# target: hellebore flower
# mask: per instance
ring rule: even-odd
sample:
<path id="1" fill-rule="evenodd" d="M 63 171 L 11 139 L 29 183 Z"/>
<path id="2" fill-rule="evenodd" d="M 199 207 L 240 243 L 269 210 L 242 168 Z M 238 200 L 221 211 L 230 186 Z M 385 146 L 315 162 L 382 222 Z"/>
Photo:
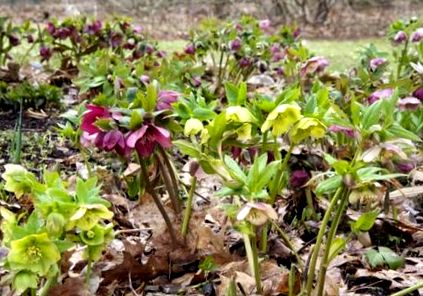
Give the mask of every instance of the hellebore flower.
<path id="1" fill-rule="evenodd" d="M 314 118 L 303 117 L 297 122 L 290 132 L 290 138 L 293 143 L 298 143 L 308 137 L 317 138 L 321 138 L 325 135 L 326 127 L 318 119 Z"/>
<path id="2" fill-rule="evenodd" d="M 125 49 L 131 50 L 135 48 L 135 40 L 132 38 L 130 38 L 123 46 L 124 50 Z"/>
<path id="3" fill-rule="evenodd" d="M 252 224 L 258 226 L 265 224 L 269 219 L 273 220 L 277 220 L 278 217 L 276 211 L 268 204 L 261 202 L 250 202 L 245 204 L 239 212 L 237 216 L 237 220 L 240 221 L 246 220 Z"/>
<path id="4" fill-rule="evenodd" d="M 294 40 L 295 39 L 296 39 L 300 36 L 301 32 L 301 29 L 300 28 L 296 28 L 293 33 Z"/>
<path id="5" fill-rule="evenodd" d="M 421 102 L 418 98 L 414 97 L 405 97 L 407 98 L 400 99 L 398 102 L 399 109 L 402 111 L 414 111 L 418 109 L 421 106 Z"/>
<path id="6" fill-rule="evenodd" d="M 158 58 L 162 58 L 166 57 L 167 53 L 166 55 L 166 51 L 160 50 L 156 52 L 156 55 Z"/>
<path id="7" fill-rule="evenodd" d="M 16 271 L 25 270 L 41 275 L 46 275 L 50 269 L 60 258 L 60 254 L 55 244 L 51 241 L 46 233 L 42 233 L 40 234 L 36 234 L 28 235 L 20 239 L 12 241 L 10 251 L 7 257 L 7 261 L 11 269 Z"/>
<path id="8" fill-rule="evenodd" d="M 261 20 L 259 23 L 259 25 L 260 29 L 264 31 L 268 31 L 271 27 L 271 23 L 269 19 L 264 19 L 266 20 Z"/>
<path id="9" fill-rule="evenodd" d="M 31 35 L 27 35 L 27 42 L 29 43 L 33 43 L 35 41 L 33 35 L 29 34 Z"/>
<path id="10" fill-rule="evenodd" d="M 310 179 L 310 174 L 304 169 L 299 169 L 291 172 L 291 175 L 289 181 L 291 188 L 296 189 L 297 189 L 305 185 Z"/>
<path id="11" fill-rule="evenodd" d="M 226 109 L 226 119 L 228 123 L 232 122 L 241 124 L 241 126 L 236 129 L 237 138 L 242 141 L 246 141 L 251 139 L 251 131 L 252 127 L 251 123 L 257 120 L 254 117 L 247 108 L 239 106 L 231 106 Z"/>
<path id="12" fill-rule="evenodd" d="M 411 37 L 411 41 L 414 42 L 420 42 L 423 38 L 423 28 L 420 28 L 418 29 L 414 32 L 412 33 Z"/>
<path id="13" fill-rule="evenodd" d="M 340 133 L 344 134 L 346 137 L 353 138 L 357 138 L 357 132 L 352 128 L 339 125 L 331 125 L 328 129 L 329 132 Z"/>
<path id="14" fill-rule="evenodd" d="M 136 25 L 134 26 L 133 27 L 133 32 L 137 34 L 138 34 L 142 33 L 143 29 L 144 28 L 140 25 Z"/>
<path id="15" fill-rule="evenodd" d="M 387 60 L 384 58 L 378 57 L 370 60 L 369 64 L 370 68 L 372 71 L 376 71 L 379 67 L 387 63 Z"/>
<path id="16" fill-rule="evenodd" d="M 283 68 L 279 67 L 278 67 L 274 69 L 277 75 L 282 76 L 286 73 L 284 71 Z"/>
<path id="17" fill-rule="evenodd" d="M 239 64 L 241 68 L 245 68 L 251 66 L 251 64 L 252 64 L 250 59 L 246 57 L 243 57 L 239 62 Z"/>
<path id="18" fill-rule="evenodd" d="M 140 80 L 142 83 L 146 84 L 150 83 L 150 77 L 147 75 L 141 75 Z"/>
<path id="19" fill-rule="evenodd" d="M 184 135 L 188 137 L 197 135 L 199 133 L 203 130 L 204 127 L 202 123 L 199 119 L 193 118 L 191 118 L 186 121 L 184 129 Z"/>
<path id="20" fill-rule="evenodd" d="M 238 51 L 241 47 L 241 40 L 238 38 L 234 39 L 232 42 L 231 40 L 230 47 L 233 52 L 234 51 Z"/>
<path id="21" fill-rule="evenodd" d="M 10 45 L 12 46 L 16 46 L 20 44 L 20 39 L 14 35 L 12 34 L 11 33 L 8 37 Z"/>
<path id="22" fill-rule="evenodd" d="M 38 277 L 35 273 L 23 270 L 24 271 L 20 271 L 14 276 L 13 283 L 13 287 L 19 295 L 23 294 L 28 288 L 35 289 L 38 287 Z"/>
<path id="23" fill-rule="evenodd" d="M 93 246 L 100 245 L 104 243 L 105 235 L 105 228 L 101 226 L 98 225 L 94 225 L 92 229 L 83 231 L 80 233 L 80 237 L 83 242 L 87 245 L 89 246 Z"/>
<path id="24" fill-rule="evenodd" d="M 91 135 L 97 133 L 101 132 L 100 128 L 97 126 L 95 124 L 98 119 L 107 119 L 111 118 L 111 114 L 107 108 L 90 104 L 88 105 L 87 106 L 87 111 L 83 116 L 81 124 L 81 129 Z"/>
<path id="25" fill-rule="evenodd" d="M 310 74 L 319 73 L 323 71 L 329 64 L 328 60 L 322 57 L 313 57 L 308 60 L 301 68 L 300 73 L 302 77 L 306 76 Z"/>
<path id="26" fill-rule="evenodd" d="M 171 139 L 169 131 L 161 127 L 156 126 L 150 123 L 151 124 L 144 124 L 141 128 L 137 130 L 132 132 L 127 136 L 126 143 L 129 148 L 135 148 L 138 153 L 141 157 L 147 157 L 151 155 L 158 144 L 160 146 L 163 148 L 171 148 Z"/>
<path id="27" fill-rule="evenodd" d="M 106 206 L 102 204 L 82 204 L 70 218 L 68 227 L 72 228 L 76 226 L 82 230 L 89 230 L 99 223 L 99 221 L 103 219 L 107 219 L 108 220 L 113 218 L 113 213 L 109 210 L 108 210 Z"/>
<path id="28" fill-rule="evenodd" d="M 93 23 L 86 26 L 85 31 L 90 35 L 97 35 L 100 31 L 102 28 L 102 22 L 99 20 L 97 20 L 93 22 Z"/>
<path id="29" fill-rule="evenodd" d="M 399 172 L 407 174 L 414 169 L 415 165 L 414 163 L 410 162 L 401 162 L 396 164 L 396 167 Z"/>
<path id="30" fill-rule="evenodd" d="M 53 36 L 54 32 L 55 34 L 56 29 L 55 25 L 53 23 L 49 22 L 48 22 L 46 26 L 46 29 L 49 34 Z"/>
<path id="31" fill-rule="evenodd" d="M 391 97 L 393 93 L 393 89 L 387 88 L 389 89 L 386 89 L 378 90 L 372 93 L 368 98 L 369 105 L 370 104 L 372 104 L 381 99 L 385 99 Z"/>
<path id="32" fill-rule="evenodd" d="M 147 54 L 151 54 L 155 51 L 154 50 L 153 46 L 149 45 L 151 44 L 147 44 L 145 47 L 145 51 Z"/>
<path id="33" fill-rule="evenodd" d="M 191 80 L 191 84 L 195 87 L 200 87 L 202 82 L 201 83 L 201 78 L 199 77 L 193 77 Z"/>
<path id="34" fill-rule="evenodd" d="M 413 96 L 417 98 L 421 101 L 423 101 L 423 87 L 417 89 L 413 92 Z"/>
<path id="35" fill-rule="evenodd" d="M 20 165 L 14 164 L 4 164 L 5 171 L 2 175 L 2 177 L 6 182 L 4 186 L 4 189 L 15 194 L 17 198 L 20 198 L 23 194 L 31 192 L 34 186 L 37 182 L 35 176 L 30 172 Z"/>
<path id="36" fill-rule="evenodd" d="M 67 27 L 63 27 L 65 28 L 59 28 L 54 30 L 53 37 L 59 39 L 63 40 L 67 38 L 72 35 L 73 31 L 73 28 Z"/>
<path id="37" fill-rule="evenodd" d="M 42 46 L 39 51 L 40 56 L 42 57 L 42 61 L 47 60 L 49 60 L 51 58 L 52 54 L 52 52 L 50 48 L 43 46 Z"/>
<path id="38" fill-rule="evenodd" d="M 159 91 L 158 95 L 156 108 L 158 111 L 165 110 L 169 110 L 172 108 L 172 104 L 176 102 L 181 95 L 181 94 L 175 91 L 169 90 L 161 90 L 163 91 Z"/>
<path id="39" fill-rule="evenodd" d="M 126 145 L 125 138 L 122 132 L 118 130 L 115 130 L 117 129 L 106 132 L 104 132 L 98 133 L 96 138 L 95 139 L 94 144 L 98 147 L 103 149 L 106 151 L 110 151 L 114 150 L 119 154 L 123 156 L 128 154 L 129 152 Z"/>
<path id="40" fill-rule="evenodd" d="M 110 38 L 110 41 L 112 48 L 116 48 L 120 46 L 122 44 L 123 38 L 122 34 L 118 33 L 113 33 Z"/>
<path id="41" fill-rule="evenodd" d="M 279 136 L 288 131 L 297 121 L 301 119 L 302 115 L 301 114 L 301 109 L 298 105 L 294 104 L 283 104 L 278 106 L 271 112 L 269 114 L 261 128 L 262 132 L 265 132 L 271 128 L 272 128 L 272 134 L 275 136 Z"/>
<path id="42" fill-rule="evenodd" d="M 397 32 L 393 39 L 395 43 L 399 44 L 402 43 L 407 40 L 407 36 L 405 32 L 404 31 L 401 31 Z"/>
<path id="43" fill-rule="evenodd" d="M 194 55 L 196 51 L 195 46 L 194 44 L 189 44 L 184 50 L 185 53 L 189 55 Z"/>

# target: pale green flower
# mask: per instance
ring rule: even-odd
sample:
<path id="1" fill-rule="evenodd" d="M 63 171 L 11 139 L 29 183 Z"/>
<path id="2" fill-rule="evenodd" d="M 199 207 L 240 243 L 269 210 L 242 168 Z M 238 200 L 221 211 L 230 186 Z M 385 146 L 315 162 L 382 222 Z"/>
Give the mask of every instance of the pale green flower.
<path id="1" fill-rule="evenodd" d="M 101 219 L 106 219 L 110 220 L 113 216 L 113 213 L 107 209 L 107 207 L 101 204 L 82 204 L 79 208 L 70 218 L 70 224 L 67 229 L 73 228 L 74 225 L 78 227 L 82 230 L 89 230 L 95 226 Z"/>
<path id="2" fill-rule="evenodd" d="M 301 109 L 298 105 L 294 104 L 283 104 L 278 106 L 269 114 L 261 128 L 262 132 L 265 132 L 271 128 L 272 128 L 272 134 L 275 136 L 279 136 L 288 131 L 298 120 L 302 118 Z"/>
<path id="3" fill-rule="evenodd" d="M 231 106 L 226 109 L 226 119 L 228 122 L 247 123 L 251 123 L 255 121 L 255 118 L 247 108 L 239 106 Z"/>
<path id="4" fill-rule="evenodd" d="M 7 257 L 7 261 L 11 269 L 15 271 L 27 270 L 40 275 L 46 275 L 51 267 L 60 260 L 60 253 L 55 244 L 51 241 L 46 233 L 39 234 L 34 234 L 26 236 L 22 239 L 11 241 L 11 249 Z"/>
<path id="5" fill-rule="evenodd" d="M 35 176 L 20 165 L 12 164 L 4 164 L 5 171 L 2 175 L 2 177 L 6 182 L 4 189 L 7 191 L 15 193 L 17 198 L 21 197 L 24 193 L 29 193 L 32 191 L 33 187 L 37 182 Z"/>
<path id="6" fill-rule="evenodd" d="M 21 294 L 27 290 L 28 288 L 35 289 L 38 287 L 38 276 L 35 274 L 31 272 L 27 271 L 22 271 L 18 273 L 14 276 L 13 283 L 13 287 L 19 295 L 20 294 Z"/>
<path id="7" fill-rule="evenodd" d="M 184 131 L 184 135 L 187 136 L 187 137 L 196 135 L 202 131 L 204 127 L 202 123 L 199 119 L 194 118 L 190 118 L 192 119 L 187 120 L 185 124 Z"/>
<path id="8" fill-rule="evenodd" d="M 256 226 L 260 226 L 264 224 L 269 220 L 277 220 L 278 217 L 276 211 L 268 204 L 261 202 L 250 202 L 245 204 L 239 212 L 237 216 L 237 221 L 241 221 L 245 220 Z"/>
<path id="9" fill-rule="evenodd" d="M 313 118 L 302 118 L 292 129 L 290 133 L 290 138 L 293 143 L 298 143 L 308 137 L 316 138 L 320 138 L 324 137 L 326 130 L 326 126 L 322 122 L 317 119 Z"/>

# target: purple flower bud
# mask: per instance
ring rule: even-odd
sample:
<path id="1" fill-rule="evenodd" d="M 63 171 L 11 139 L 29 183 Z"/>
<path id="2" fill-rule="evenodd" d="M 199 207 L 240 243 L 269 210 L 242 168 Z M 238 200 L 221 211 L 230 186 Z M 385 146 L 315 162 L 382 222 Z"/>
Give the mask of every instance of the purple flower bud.
<path id="1" fill-rule="evenodd" d="M 194 55 L 196 51 L 195 46 L 194 44 L 190 44 L 185 48 L 184 52 L 189 55 Z"/>
<path id="2" fill-rule="evenodd" d="M 404 31 L 401 31 L 397 32 L 393 39 L 395 43 L 399 44 L 402 43 L 407 40 L 407 36 L 405 32 Z"/>
<path id="3" fill-rule="evenodd" d="M 139 25 L 135 25 L 133 28 L 133 32 L 136 34 L 138 34 L 142 33 L 143 29 L 143 27 Z"/>
<path id="4" fill-rule="evenodd" d="M 8 37 L 10 45 L 15 46 L 19 45 L 20 43 L 20 39 L 14 35 L 12 34 L 11 33 Z"/>
<path id="5" fill-rule="evenodd" d="M 238 23 L 235 25 L 235 29 L 239 32 L 241 32 L 243 29 L 242 25 Z"/>
<path id="6" fill-rule="evenodd" d="M 307 171 L 303 169 L 298 169 L 300 170 L 294 170 L 291 174 L 289 182 L 292 189 L 298 189 L 303 186 L 308 182 L 310 178 L 310 175 Z"/>
<path id="7" fill-rule="evenodd" d="M 259 25 L 260 29 L 264 31 L 268 31 L 270 29 L 271 25 L 271 23 L 269 19 L 264 19 L 266 20 L 261 20 L 259 23 Z"/>
<path id="8" fill-rule="evenodd" d="M 192 85 L 195 87 L 200 87 L 201 85 L 201 78 L 199 77 L 193 77 L 191 81 Z"/>
<path id="9" fill-rule="evenodd" d="M 403 163 L 398 163 L 397 162 L 396 167 L 399 172 L 407 174 L 414 169 L 415 165 L 413 163 L 409 162 L 401 162 Z"/>
<path id="10" fill-rule="evenodd" d="M 417 89 L 413 92 L 413 96 L 417 98 L 421 101 L 423 101 L 423 87 L 421 87 Z"/>
<path id="11" fill-rule="evenodd" d="M 293 33 L 294 40 L 295 39 L 296 39 L 300 36 L 301 32 L 301 29 L 300 28 L 296 28 Z"/>
<path id="12" fill-rule="evenodd" d="M 329 64 L 328 60 L 322 57 L 317 56 L 309 59 L 301 68 L 300 73 L 303 77 L 308 75 L 311 74 L 323 72 L 324 70 Z"/>
<path id="13" fill-rule="evenodd" d="M 238 38 L 234 39 L 232 42 L 231 40 L 230 47 L 233 52 L 234 51 L 238 51 L 241 47 L 241 40 Z"/>
<path id="14" fill-rule="evenodd" d="M 368 98 L 369 105 L 370 104 L 372 104 L 381 99 L 385 99 L 391 97 L 393 93 L 393 89 L 387 88 L 389 89 L 386 89 L 378 90 L 372 93 Z"/>
<path id="15" fill-rule="evenodd" d="M 111 37 L 110 41 L 113 48 L 117 48 L 118 47 L 122 44 L 123 38 L 122 34 L 118 33 L 113 33 L 111 36 Z"/>
<path id="16" fill-rule="evenodd" d="M 370 60 L 369 64 L 370 68 L 372 71 L 376 71 L 379 67 L 387 63 L 387 60 L 384 58 L 378 57 Z"/>
<path id="17" fill-rule="evenodd" d="M 166 51 L 160 50 L 158 52 L 157 50 L 156 56 L 159 58 L 164 58 L 166 55 Z"/>
<path id="18" fill-rule="evenodd" d="M 27 36 L 27 42 L 29 43 L 33 43 L 35 41 L 33 35 L 32 36 L 31 34 Z"/>
<path id="19" fill-rule="evenodd" d="M 49 34 L 53 36 L 56 30 L 56 28 L 54 24 L 50 22 L 48 24 L 47 22 L 46 29 L 47 30 Z"/>
<path id="20" fill-rule="evenodd" d="M 328 129 L 329 132 L 340 133 L 344 134 L 346 137 L 353 138 L 357 138 L 358 136 L 357 132 L 352 128 L 339 125 L 331 125 Z"/>
<path id="21" fill-rule="evenodd" d="M 154 51 L 154 49 L 151 45 L 147 44 L 145 48 L 146 53 L 148 54 L 152 54 Z"/>
<path id="22" fill-rule="evenodd" d="M 414 111 L 418 109 L 421 106 L 421 102 L 418 98 L 414 97 L 405 97 L 407 98 L 400 99 L 398 102 L 399 109 L 402 111 Z"/>
<path id="23" fill-rule="evenodd" d="M 284 68 L 278 67 L 274 69 L 277 75 L 282 76 L 284 76 L 285 73 L 283 69 Z"/>
<path id="24" fill-rule="evenodd" d="M 411 41 L 414 42 L 420 42 L 423 37 L 423 28 L 420 28 L 416 30 L 416 31 L 412 33 L 411 37 Z"/>
<path id="25" fill-rule="evenodd" d="M 39 52 L 41 57 L 42 57 L 42 61 L 47 60 L 49 60 L 52 55 L 52 52 L 50 48 L 43 46 L 41 47 Z"/>
<path id="26" fill-rule="evenodd" d="M 142 83 L 146 84 L 150 83 L 150 77 L 147 75 L 141 75 L 140 80 Z"/>
<path id="27" fill-rule="evenodd" d="M 135 40 L 132 38 L 130 38 L 123 46 L 124 50 L 125 49 L 131 50 L 135 48 Z"/>
<path id="28" fill-rule="evenodd" d="M 143 55 L 142 51 L 138 50 L 134 50 L 132 53 L 132 57 L 134 61 L 135 60 L 140 59 Z"/>

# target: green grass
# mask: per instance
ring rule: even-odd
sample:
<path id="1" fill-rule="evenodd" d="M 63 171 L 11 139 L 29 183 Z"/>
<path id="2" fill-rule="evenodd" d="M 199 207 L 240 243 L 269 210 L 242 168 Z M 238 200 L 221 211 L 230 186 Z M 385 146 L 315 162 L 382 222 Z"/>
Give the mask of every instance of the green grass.
<path id="1" fill-rule="evenodd" d="M 389 52 L 391 48 L 389 42 L 384 39 L 378 39 L 349 40 L 308 40 L 304 41 L 306 47 L 310 49 L 310 51 L 316 55 L 326 57 L 330 62 L 329 69 L 335 71 L 343 71 L 350 68 L 357 63 L 358 52 L 364 47 L 372 43 L 381 51 Z M 174 41 L 159 41 L 159 48 L 170 52 L 182 50 L 187 42 L 179 39 Z"/>

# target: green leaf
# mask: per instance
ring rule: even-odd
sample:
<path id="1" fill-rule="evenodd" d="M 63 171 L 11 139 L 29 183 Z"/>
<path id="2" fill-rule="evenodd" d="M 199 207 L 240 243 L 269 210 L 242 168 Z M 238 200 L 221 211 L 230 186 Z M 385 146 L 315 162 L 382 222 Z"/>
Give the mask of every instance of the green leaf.
<path id="1" fill-rule="evenodd" d="M 420 142 L 421 140 L 419 136 L 412 132 L 404 128 L 397 123 L 394 123 L 385 130 L 385 133 L 393 138 L 401 138 L 408 139 L 413 141 Z"/>
<path id="2" fill-rule="evenodd" d="M 247 180 L 247 178 L 245 174 L 241 168 L 237 163 L 237 162 L 227 155 L 224 156 L 224 161 L 226 165 L 229 169 L 229 173 L 232 174 L 230 175 L 239 181 L 244 182 L 244 184 Z"/>
<path id="3" fill-rule="evenodd" d="M 134 110 L 131 113 L 129 124 L 129 129 L 134 130 L 138 129 L 141 125 L 142 125 L 143 121 L 142 111 L 138 109 Z"/>
<path id="4" fill-rule="evenodd" d="M 264 187 L 268 184 L 271 179 L 271 178 L 275 176 L 277 171 L 278 170 L 280 165 L 280 161 L 274 161 L 268 165 L 267 166 L 265 170 L 260 172 L 260 176 L 256 181 L 253 188 L 254 188 L 253 192 L 258 192 L 264 189 Z"/>
<path id="5" fill-rule="evenodd" d="M 238 88 L 234 84 L 230 82 L 226 82 L 225 85 L 226 97 L 228 101 L 229 105 L 237 105 L 238 95 Z"/>
<path id="6" fill-rule="evenodd" d="M 345 247 L 346 246 L 346 242 L 343 238 L 339 237 L 337 238 L 336 238 L 332 241 L 329 252 L 329 260 L 328 262 L 332 261 Z"/>
<path id="7" fill-rule="evenodd" d="M 381 255 L 386 263 L 389 267 L 389 268 L 394 270 L 399 268 L 403 266 L 405 261 L 403 257 L 398 255 L 393 251 L 390 249 L 386 247 L 381 246 L 379 247 L 378 247 L 380 255 Z"/>
<path id="8" fill-rule="evenodd" d="M 336 175 L 332 177 L 323 181 L 324 182 L 319 183 L 316 189 L 316 194 L 320 195 L 325 194 L 327 194 L 333 192 L 342 185 L 342 177 L 338 175 Z"/>
<path id="9" fill-rule="evenodd" d="M 151 112 L 155 110 L 157 99 L 157 90 L 154 84 L 152 83 L 147 85 L 147 93 L 145 97 L 141 98 L 143 108 L 148 112 Z"/>
<path id="10" fill-rule="evenodd" d="M 358 221 L 353 222 L 351 226 L 353 232 L 357 233 L 360 232 L 366 232 L 370 230 L 373 226 L 379 213 L 378 211 L 371 211 L 373 212 L 368 212 L 361 215 L 357 220 Z"/>
<path id="11" fill-rule="evenodd" d="M 382 114 L 382 106 L 383 100 L 380 100 L 376 102 L 369 106 L 365 107 L 363 114 L 362 120 L 361 120 L 363 128 L 367 130 L 372 126 L 378 123 L 380 118 Z"/>
<path id="12" fill-rule="evenodd" d="M 237 102 L 238 105 L 244 105 L 246 101 L 247 97 L 247 84 L 245 82 L 241 82 L 238 89 Z"/>
<path id="13" fill-rule="evenodd" d="M 365 251 L 365 256 L 368 262 L 372 268 L 377 268 L 383 266 L 385 262 L 383 256 L 377 251 L 373 249 L 372 249 Z"/>
<path id="14" fill-rule="evenodd" d="M 185 140 L 177 140 L 172 142 L 182 153 L 189 156 L 193 158 L 200 158 L 201 152 L 201 147 L 190 142 Z"/>

